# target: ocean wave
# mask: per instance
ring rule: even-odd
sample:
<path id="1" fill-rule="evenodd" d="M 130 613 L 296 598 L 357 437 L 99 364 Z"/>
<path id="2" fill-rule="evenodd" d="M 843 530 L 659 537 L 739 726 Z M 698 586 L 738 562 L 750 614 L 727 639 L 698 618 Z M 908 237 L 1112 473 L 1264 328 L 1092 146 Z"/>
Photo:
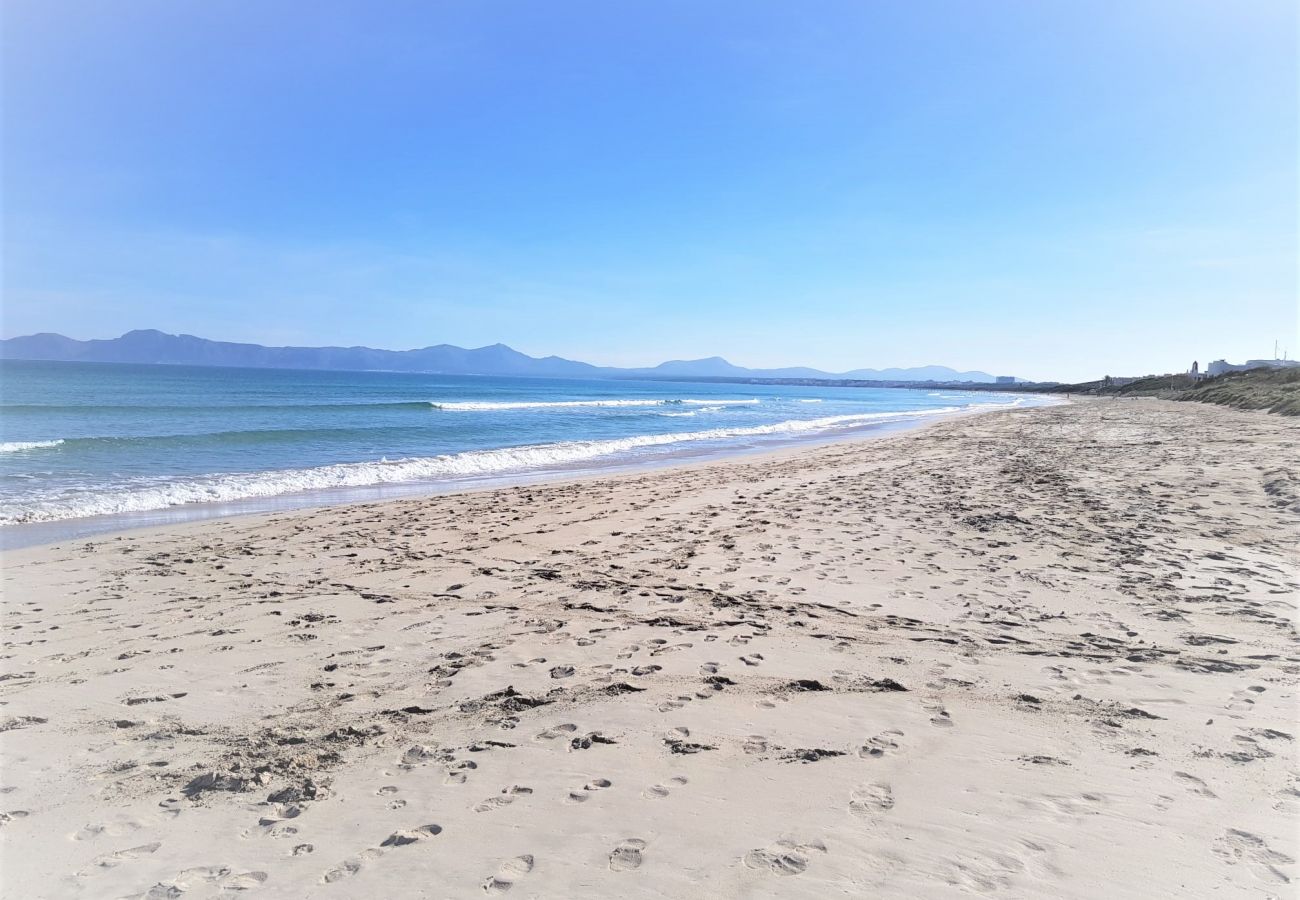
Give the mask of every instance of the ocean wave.
<path id="1" fill-rule="evenodd" d="M 81 415 L 104 413 L 179 413 L 196 412 L 200 413 L 326 411 L 349 411 L 398 410 L 427 411 L 430 405 L 426 400 L 394 401 L 282 404 L 270 403 L 261 404 L 215 403 L 208 405 L 158 405 L 145 403 L 114 405 L 85 403 L 75 404 L 0 404 L 0 415 L 23 413 L 47 414 L 64 412 Z"/>
<path id="2" fill-rule="evenodd" d="M 61 445 L 65 442 L 61 439 L 56 440 L 0 442 L 0 453 L 11 453 L 53 448 Z"/>
<path id="3" fill-rule="evenodd" d="M 823 403 L 822 399 L 818 398 L 798 398 L 796 402 L 812 404 Z"/>
<path id="4" fill-rule="evenodd" d="M 174 452 L 197 448 L 234 448 L 245 445 L 254 447 L 271 444 L 293 444 L 304 440 L 373 439 L 378 432 L 389 438 L 399 435 L 420 435 L 425 433 L 420 429 L 379 424 L 372 426 L 340 427 L 247 429 L 223 431 L 185 433 L 77 437 L 51 442 L 36 442 L 41 446 L 65 445 L 68 451 L 100 450 L 137 451 L 155 448 Z M 34 449 L 30 447 L 18 447 L 14 449 Z M 1 450 L 11 445 L 0 445 Z"/>
<path id="5" fill-rule="evenodd" d="M 606 400 L 560 401 L 484 401 L 462 402 L 430 402 L 433 408 L 448 411 L 483 411 L 558 408 L 603 407 L 639 407 L 667 405 L 681 401 L 657 399 L 612 399 Z"/>
<path id="6" fill-rule="evenodd" d="M 573 466 L 598 459 L 679 444 L 765 436 L 809 434 L 957 412 L 959 406 L 925 410 L 852 414 L 743 427 L 717 428 L 699 431 L 640 435 L 616 439 L 566 442 L 464 452 L 432 457 L 336 464 L 311 468 L 209 475 L 182 479 L 141 481 L 115 489 L 39 498 L 9 504 L 0 514 L 0 524 L 15 524 L 147 511 L 195 503 L 219 503 L 273 497 L 303 492 L 522 473 Z"/>
<path id="7" fill-rule="evenodd" d="M 669 417 L 693 417 L 702 413 L 711 413 L 723 411 L 726 407 L 719 405 L 714 406 L 707 406 L 692 410 L 679 412 L 667 412 L 659 413 L 660 416 Z"/>
<path id="8" fill-rule="evenodd" d="M 649 407 L 671 405 L 752 405 L 760 402 L 757 398 L 740 400 L 714 399 L 637 398 L 633 399 L 603 399 L 560 401 L 477 401 L 455 402 L 431 402 L 429 406 L 446 411 L 495 411 L 499 410 L 604 407 Z"/>

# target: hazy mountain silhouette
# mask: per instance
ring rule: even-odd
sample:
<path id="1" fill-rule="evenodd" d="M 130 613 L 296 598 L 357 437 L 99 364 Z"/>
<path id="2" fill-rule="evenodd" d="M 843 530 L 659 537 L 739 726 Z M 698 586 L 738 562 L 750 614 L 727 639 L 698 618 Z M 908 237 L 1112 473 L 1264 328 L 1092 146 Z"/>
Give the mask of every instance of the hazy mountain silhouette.
<path id="1" fill-rule="evenodd" d="M 632 369 L 596 366 L 555 356 L 535 358 L 501 344 L 469 349 L 443 344 L 401 352 L 360 347 L 276 347 L 209 340 L 190 335 L 174 335 L 151 329 L 130 331 L 118 338 L 82 341 L 49 332 L 0 340 L 0 358 L 13 359 L 299 369 L 377 371 L 590 378 L 660 377 L 846 379 L 868 380 L 993 382 L 993 377 L 981 371 L 961 372 L 942 366 L 858 370 L 836 374 L 809 368 L 753 369 L 736 366 L 721 357 L 669 361 L 652 368 Z"/>

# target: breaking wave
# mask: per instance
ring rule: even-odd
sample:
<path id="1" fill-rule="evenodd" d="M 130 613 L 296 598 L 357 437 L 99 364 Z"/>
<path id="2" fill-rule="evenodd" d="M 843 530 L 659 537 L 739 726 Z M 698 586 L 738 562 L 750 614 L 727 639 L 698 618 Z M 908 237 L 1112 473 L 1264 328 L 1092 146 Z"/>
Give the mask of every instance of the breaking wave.
<path id="1" fill-rule="evenodd" d="M 667 417 L 693 417 L 701 413 L 710 413 L 722 411 L 724 407 L 720 405 L 714 406 L 705 406 L 694 410 L 679 412 L 665 412 L 658 414 Z"/>
<path id="2" fill-rule="evenodd" d="M 0 442 L 0 453 L 11 453 L 53 448 L 65 443 L 61 438 L 57 440 Z"/>
<path id="3" fill-rule="evenodd" d="M 0 524 L 13 524 L 148 511 L 194 503 L 221 503 L 309 492 L 413 482 L 430 482 L 530 472 L 574 466 L 594 460 L 682 444 L 766 436 L 793 435 L 831 431 L 957 412 L 959 406 L 925 410 L 838 415 L 815 419 L 786 421 L 764 425 L 633 436 L 615 439 L 574 441 L 472 451 L 429 457 L 336 464 L 309 468 L 208 475 L 176 479 L 144 478 L 111 490 L 79 491 L 13 502 L 0 512 Z"/>
<path id="4" fill-rule="evenodd" d="M 478 401 L 456 402 L 431 402 L 429 406 L 446 411 L 480 411 L 601 407 L 649 407 L 675 405 L 752 405 L 760 402 L 757 398 L 751 399 L 724 400 L 712 399 L 639 399 L 576 400 L 572 401 Z"/>

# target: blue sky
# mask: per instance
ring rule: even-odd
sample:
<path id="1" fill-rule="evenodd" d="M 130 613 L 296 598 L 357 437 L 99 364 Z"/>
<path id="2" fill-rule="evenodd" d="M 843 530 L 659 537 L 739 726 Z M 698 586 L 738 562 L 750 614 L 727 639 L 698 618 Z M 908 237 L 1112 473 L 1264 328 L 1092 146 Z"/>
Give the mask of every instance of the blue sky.
<path id="1" fill-rule="evenodd" d="M 624 366 L 716 354 L 751 367 L 805 364 L 833 370 L 936 363 L 1059 380 L 1182 369 L 1195 359 L 1267 356 L 1276 338 L 1297 354 L 1297 11 L 1291 0 L 1131 0 L 1127 2 L 612 2 L 338 3 L 13 0 L 4 15 L 4 335 L 52 330 L 87 339 L 143 326 L 260 343 L 474 346 L 501 341 L 525 351 Z"/>

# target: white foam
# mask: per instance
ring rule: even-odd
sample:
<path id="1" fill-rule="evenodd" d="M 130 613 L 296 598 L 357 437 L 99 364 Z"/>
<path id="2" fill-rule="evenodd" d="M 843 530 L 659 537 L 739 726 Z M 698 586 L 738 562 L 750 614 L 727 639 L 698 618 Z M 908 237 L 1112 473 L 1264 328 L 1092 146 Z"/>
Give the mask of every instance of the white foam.
<path id="1" fill-rule="evenodd" d="M 824 402 L 819 398 L 799 398 L 796 402 L 814 404 Z"/>
<path id="2" fill-rule="evenodd" d="M 430 403 L 435 408 L 448 411 L 484 411 L 529 409 L 595 407 L 637 407 L 665 405 L 674 401 L 657 399 L 621 399 L 619 400 L 599 400 L 534 402 L 530 401 L 470 402 Z"/>
<path id="3" fill-rule="evenodd" d="M 645 407 L 682 404 L 687 405 L 748 405 L 760 403 L 757 398 L 740 400 L 668 399 L 618 399 L 555 401 L 501 401 L 443 402 L 430 402 L 431 407 L 447 411 L 486 411 L 528 409 L 602 407 Z"/>
<path id="4" fill-rule="evenodd" d="M 0 442 L 0 453 L 10 453 L 52 448 L 60 445 L 65 442 L 61 439 L 56 440 L 40 441 L 28 441 Z"/>
<path id="5" fill-rule="evenodd" d="M 605 457 L 676 444 L 775 435 L 798 435 L 957 412 L 960 407 L 946 407 L 929 410 L 851 414 L 744 427 L 717 428 L 700 431 L 639 435 L 616 439 L 566 442 L 466 452 L 440 456 L 329 465 L 319 467 L 251 473 L 217 474 L 184 479 L 152 479 L 109 491 L 75 493 L 11 503 L 0 513 L 0 525 L 149 511 L 192 503 L 220 503 L 306 492 L 407 482 L 440 481 L 567 467 Z"/>
<path id="6" fill-rule="evenodd" d="M 725 407 L 720 405 L 715 406 L 708 406 L 689 411 L 679 412 L 663 412 L 658 415 L 666 417 L 693 417 L 702 413 L 710 413 L 722 411 Z"/>

